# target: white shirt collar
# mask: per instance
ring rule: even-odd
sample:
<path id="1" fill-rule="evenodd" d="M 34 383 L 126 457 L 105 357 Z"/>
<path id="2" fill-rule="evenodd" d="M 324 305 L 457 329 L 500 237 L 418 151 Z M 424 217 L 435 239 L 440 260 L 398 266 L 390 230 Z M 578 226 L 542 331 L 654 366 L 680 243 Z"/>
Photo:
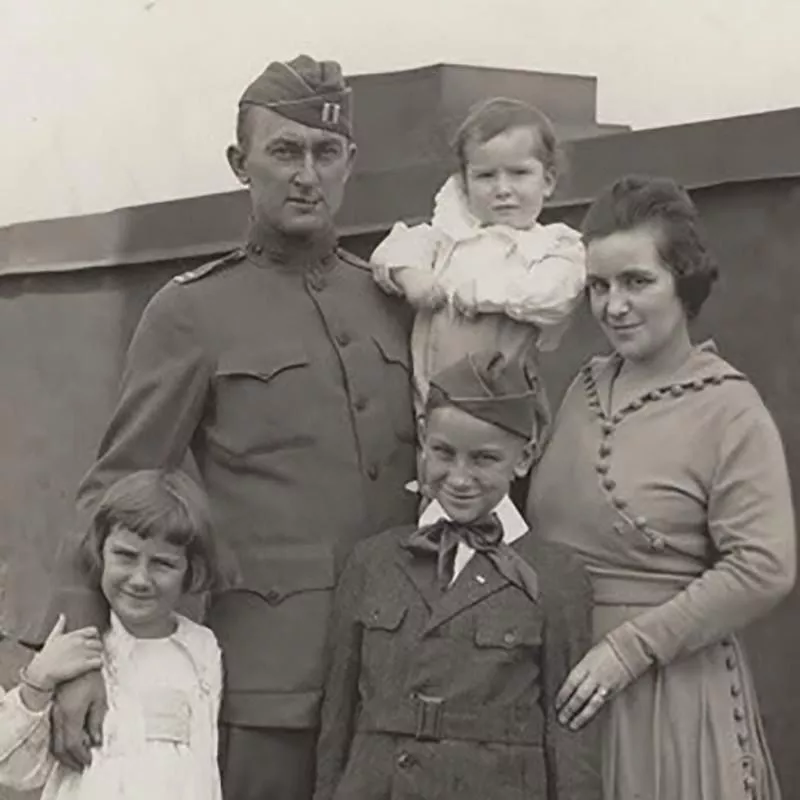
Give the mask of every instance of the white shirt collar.
<path id="1" fill-rule="evenodd" d="M 508 495 L 505 495 L 493 510 L 500 522 L 503 530 L 503 540 L 506 544 L 510 544 L 528 532 L 529 526 L 517 509 Z M 419 528 L 433 524 L 441 519 L 451 519 L 438 500 L 433 500 L 425 509 L 419 518 Z"/>

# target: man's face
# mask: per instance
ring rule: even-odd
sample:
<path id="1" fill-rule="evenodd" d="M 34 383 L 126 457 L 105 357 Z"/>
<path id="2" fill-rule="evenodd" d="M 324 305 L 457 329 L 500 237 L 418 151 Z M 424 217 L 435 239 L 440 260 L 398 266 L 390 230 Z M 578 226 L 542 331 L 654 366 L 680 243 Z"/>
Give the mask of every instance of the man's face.
<path id="1" fill-rule="evenodd" d="M 242 183 L 249 187 L 253 212 L 258 223 L 290 235 L 309 236 L 330 228 L 343 199 L 345 185 L 350 174 L 355 155 L 355 145 L 342 135 L 304 125 L 285 118 L 268 109 L 252 106 L 247 111 L 245 140 L 229 148 L 228 156 L 232 169 Z"/>

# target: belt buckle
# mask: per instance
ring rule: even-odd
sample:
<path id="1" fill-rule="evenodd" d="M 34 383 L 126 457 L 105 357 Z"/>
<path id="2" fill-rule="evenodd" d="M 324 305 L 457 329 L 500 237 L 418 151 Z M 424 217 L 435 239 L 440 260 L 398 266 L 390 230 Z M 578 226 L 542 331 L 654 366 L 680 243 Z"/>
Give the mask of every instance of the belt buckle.
<path id="1" fill-rule="evenodd" d="M 437 741 L 441 739 L 442 719 L 444 698 L 436 697 L 416 694 L 417 703 L 416 728 L 415 739 Z"/>

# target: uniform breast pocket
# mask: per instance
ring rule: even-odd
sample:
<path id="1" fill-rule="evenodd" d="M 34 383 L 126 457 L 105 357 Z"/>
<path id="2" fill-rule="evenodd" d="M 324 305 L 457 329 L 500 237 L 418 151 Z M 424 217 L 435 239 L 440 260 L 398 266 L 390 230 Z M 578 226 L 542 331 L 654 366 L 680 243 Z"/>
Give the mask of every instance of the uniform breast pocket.
<path id="1" fill-rule="evenodd" d="M 492 651 L 500 658 L 514 658 L 523 651 L 541 647 L 543 634 L 543 620 L 541 612 L 536 606 L 523 612 L 499 609 L 489 610 L 476 618 L 474 645 L 480 651 Z"/>
<path id="2" fill-rule="evenodd" d="M 395 600 L 381 599 L 367 599 L 360 610 L 358 618 L 363 629 L 362 662 L 367 672 L 378 675 L 401 656 L 404 648 L 403 624 L 408 612 L 408 608 Z"/>
<path id="3" fill-rule="evenodd" d="M 408 343 L 388 336 L 373 339 L 380 355 L 381 375 L 377 376 L 379 383 L 377 388 L 386 399 L 387 406 L 390 410 L 395 433 L 400 440 L 409 443 L 415 443 L 416 437 L 412 406 L 412 381 L 411 360 Z"/>
<path id="4" fill-rule="evenodd" d="M 314 381 L 309 359 L 300 345 L 287 343 L 275 348 L 261 350 L 251 349 L 232 350 L 221 355 L 216 372 L 212 436 L 216 444 L 235 456 L 245 457 L 305 444 L 309 439 L 303 409 L 314 399 Z"/>

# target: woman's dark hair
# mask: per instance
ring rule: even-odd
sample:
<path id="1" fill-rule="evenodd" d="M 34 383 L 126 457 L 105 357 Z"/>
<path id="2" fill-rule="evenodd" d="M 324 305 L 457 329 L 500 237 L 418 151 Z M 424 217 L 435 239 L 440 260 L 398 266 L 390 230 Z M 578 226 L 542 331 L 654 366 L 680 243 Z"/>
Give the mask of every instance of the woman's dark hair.
<path id="1" fill-rule="evenodd" d="M 553 125 L 546 115 L 535 107 L 521 101 L 502 97 L 490 99 L 474 106 L 456 132 L 452 145 L 462 176 L 465 172 L 467 165 L 467 147 L 473 143 L 482 144 L 506 131 L 517 128 L 528 128 L 536 131 L 538 140 L 535 155 L 542 163 L 547 173 L 557 180 L 562 170 L 562 157 Z"/>
<path id="2" fill-rule="evenodd" d="M 99 587 L 103 569 L 103 549 L 107 538 L 114 528 L 118 526 L 138 535 L 143 539 L 160 538 L 178 547 L 185 547 L 188 566 L 184 582 L 184 592 L 201 592 L 218 586 L 220 582 L 219 566 L 206 495 L 191 478 L 180 470 L 142 470 L 125 476 L 111 486 L 101 500 L 81 545 L 81 557 L 92 581 Z"/>
<path id="3" fill-rule="evenodd" d="M 597 197 L 590 207 L 582 223 L 582 234 L 585 245 L 618 232 L 650 227 L 657 233 L 657 252 L 664 265 L 674 275 L 677 294 L 689 319 L 695 317 L 710 294 L 711 288 L 718 276 L 718 267 L 708 248 L 697 210 L 685 189 L 671 179 L 655 177 L 630 175 L 620 178 Z"/>

